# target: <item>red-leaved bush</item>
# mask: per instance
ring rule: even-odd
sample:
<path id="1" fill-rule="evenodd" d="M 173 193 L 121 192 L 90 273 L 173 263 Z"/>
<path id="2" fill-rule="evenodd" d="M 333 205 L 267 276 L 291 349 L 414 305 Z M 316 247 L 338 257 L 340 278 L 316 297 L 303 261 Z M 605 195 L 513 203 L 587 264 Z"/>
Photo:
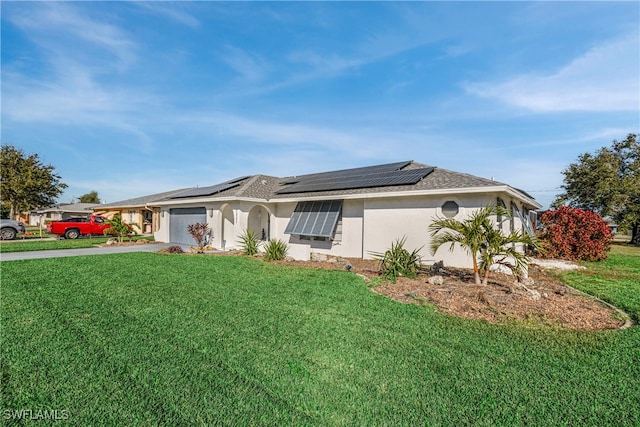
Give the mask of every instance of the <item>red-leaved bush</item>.
<path id="1" fill-rule="evenodd" d="M 597 261 L 606 259 L 613 237 L 612 232 L 600 215 L 590 211 L 564 206 L 556 210 L 549 210 L 540 217 L 541 229 L 538 234 L 542 255 L 546 258 L 557 258 L 570 260 Z"/>

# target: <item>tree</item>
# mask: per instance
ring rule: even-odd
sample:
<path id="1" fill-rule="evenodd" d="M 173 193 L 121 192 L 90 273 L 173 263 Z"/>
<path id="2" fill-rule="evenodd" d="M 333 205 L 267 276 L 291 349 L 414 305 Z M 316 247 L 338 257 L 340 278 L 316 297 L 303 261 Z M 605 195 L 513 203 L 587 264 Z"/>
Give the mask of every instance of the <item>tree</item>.
<path id="1" fill-rule="evenodd" d="M 528 234 L 515 230 L 511 231 L 509 235 L 504 235 L 499 229 L 493 228 L 487 228 L 486 233 L 486 244 L 481 247 L 480 254 L 480 270 L 484 272 L 482 284 L 487 285 L 489 275 L 491 267 L 496 264 L 509 269 L 519 278 L 524 276 L 528 266 L 528 258 L 523 251 L 517 250 L 521 243 L 531 248 L 537 248 L 537 243 Z"/>
<path id="2" fill-rule="evenodd" d="M 79 197 L 79 203 L 92 203 L 97 204 L 101 203 L 97 192 L 96 191 L 92 191 Z"/>
<path id="3" fill-rule="evenodd" d="M 138 234 L 134 228 L 138 228 L 137 224 L 128 224 L 124 222 L 120 214 L 116 214 L 110 219 L 105 221 L 108 227 L 103 230 L 104 235 L 113 235 L 117 236 L 118 242 L 122 243 L 125 236 L 129 236 L 132 234 Z"/>
<path id="4" fill-rule="evenodd" d="M 2 199 L 2 204 L 9 209 L 10 218 L 14 218 L 18 212 L 51 205 L 55 202 L 55 198 L 62 194 L 67 185 L 59 181 L 61 177 L 55 172 L 55 168 L 51 165 L 42 165 L 37 153 L 26 156 L 23 151 L 10 145 L 2 145 L 0 160 L 0 195 Z"/>
<path id="5" fill-rule="evenodd" d="M 576 163 L 572 163 L 562 172 L 564 176 L 563 193 L 558 195 L 552 206 L 559 207 L 563 205 L 593 211 L 603 217 L 610 217 L 617 223 L 620 228 L 632 230 L 632 243 L 640 245 L 640 143 L 636 134 L 629 134 L 626 139 L 620 142 L 614 140 L 611 147 L 603 147 L 594 154 L 587 153 L 581 154 Z"/>
<path id="6" fill-rule="evenodd" d="M 462 221 L 451 218 L 438 218 L 429 227 L 432 239 L 431 250 L 434 255 L 441 245 L 450 244 L 449 250 L 453 251 L 456 244 L 461 245 L 472 257 L 475 285 L 486 284 L 491 266 L 495 264 L 500 264 L 508 267 L 520 276 L 526 268 L 528 258 L 522 253 L 517 250 L 516 245 L 521 244 L 535 246 L 535 242 L 526 234 L 515 231 L 506 236 L 495 226 L 491 219 L 492 216 L 500 216 L 508 218 L 511 212 L 501 206 L 487 206 L 473 212 L 468 218 Z M 481 269 L 484 273 L 484 279 L 481 283 L 480 274 Z"/>

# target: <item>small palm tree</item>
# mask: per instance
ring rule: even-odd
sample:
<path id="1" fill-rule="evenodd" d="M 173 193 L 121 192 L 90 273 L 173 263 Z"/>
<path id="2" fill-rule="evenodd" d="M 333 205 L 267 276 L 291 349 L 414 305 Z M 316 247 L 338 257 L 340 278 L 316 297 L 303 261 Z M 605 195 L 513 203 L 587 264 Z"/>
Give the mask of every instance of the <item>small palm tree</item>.
<path id="1" fill-rule="evenodd" d="M 118 242 L 122 243 L 125 236 L 129 236 L 132 234 L 137 234 L 133 227 L 139 228 L 136 224 L 128 224 L 124 222 L 120 214 L 115 214 L 111 219 L 105 220 L 105 224 L 107 224 L 107 228 L 105 228 L 103 232 L 106 235 L 111 234 L 117 236 Z"/>
<path id="2" fill-rule="evenodd" d="M 480 270 L 484 272 L 484 276 L 482 280 L 483 285 L 487 284 L 489 274 L 491 266 L 497 264 L 505 267 L 509 269 L 520 279 L 526 271 L 528 264 L 528 258 L 523 252 L 518 250 L 518 246 L 522 244 L 535 248 L 537 243 L 527 234 L 515 230 L 505 237 L 499 229 L 491 228 L 493 229 L 487 230 L 486 243 L 482 248 L 480 252 Z"/>
<path id="3" fill-rule="evenodd" d="M 509 217 L 510 213 L 507 209 L 501 206 L 486 206 L 474 212 L 466 219 L 461 221 L 450 218 L 438 218 L 429 227 L 432 236 L 431 251 L 435 254 L 439 247 L 445 244 L 450 244 L 449 250 L 453 251 L 456 244 L 460 244 L 472 257 L 475 285 L 486 284 L 490 267 L 496 263 L 507 266 L 520 276 L 526 267 L 528 259 L 525 255 L 517 250 L 516 245 L 522 243 L 534 246 L 534 242 L 528 235 L 517 232 L 504 236 L 500 230 L 496 229 L 491 219 L 494 215 Z M 480 270 L 484 270 L 484 282 L 480 280 Z M 511 259 L 516 263 L 510 263 Z"/>

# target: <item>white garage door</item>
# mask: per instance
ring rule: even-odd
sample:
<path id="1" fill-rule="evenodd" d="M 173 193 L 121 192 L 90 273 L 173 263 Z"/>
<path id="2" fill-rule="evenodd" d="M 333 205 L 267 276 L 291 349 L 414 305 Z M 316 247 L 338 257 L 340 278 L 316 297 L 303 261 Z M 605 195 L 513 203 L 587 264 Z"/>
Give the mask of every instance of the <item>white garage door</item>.
<path id="1" fill-rule="evenodd" d="M 188 225 L 198 223 L 206 223 L 206 210 L 203 206 L 202 208 L 178 208 L 170 209 L 170 242 L 189 245 L 195 245 L 195 242 L 193 238 L 189 233 L 187 229 Z"/>

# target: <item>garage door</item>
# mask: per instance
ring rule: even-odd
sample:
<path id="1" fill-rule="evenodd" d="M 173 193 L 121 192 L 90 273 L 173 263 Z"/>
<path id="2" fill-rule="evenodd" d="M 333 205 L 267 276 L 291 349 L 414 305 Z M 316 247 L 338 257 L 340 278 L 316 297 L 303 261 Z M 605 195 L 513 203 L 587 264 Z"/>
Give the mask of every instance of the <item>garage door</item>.
<path id="1" fill-rule="evenodd" d="M 206 223 L 206 211 L 204 207 L 200 208 L 178 208 L 170 209 L 170 242 L 189 245 L 195 245 L 195 241 L 189 233 L 187 229 L 188 225 L 198 223 Z"/>

